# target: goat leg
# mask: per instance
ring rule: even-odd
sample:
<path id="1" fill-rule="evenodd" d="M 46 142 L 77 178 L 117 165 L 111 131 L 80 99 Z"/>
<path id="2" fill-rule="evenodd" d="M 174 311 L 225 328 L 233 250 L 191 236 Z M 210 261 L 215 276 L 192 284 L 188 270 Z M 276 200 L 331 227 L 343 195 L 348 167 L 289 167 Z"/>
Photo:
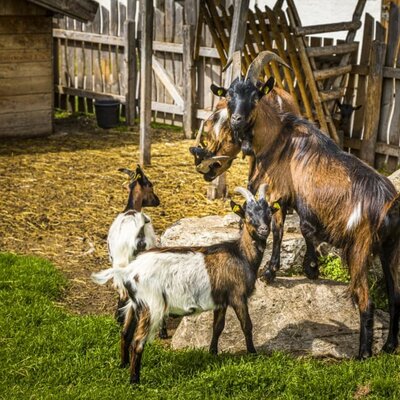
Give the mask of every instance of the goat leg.
<path id="1" fill-rule="evenodd" d="M 161 326 L 159 332 L 159 338 L 163 339 L 167 339 L 168 338 L 167 323 L 168 316 L 165 316 L 162 321 Z"/>
<path id="2" fill-rule="evenodd" d="M 275 279 L 276 273 L 280 268 L 280 257 L 281 247 L 283 235 L 284 224 L 287 212 L 287 208 L 286 205 L 282 205 L 280 209 L 273 215 L 272 220 L 273 245 L 273 247 L 270 261 L 268 266 L 264 273 L 263 278 L 267 283 L 272 283 Z"/>
<path id="3" fill-rule="evenodd" d="M 318 258 L 316 250 L 316 246 L 318 245 L 318 241 L 315 236 L 316 229 L 314 225 L 307 220 L 301 219 L 300 222 L 300 228 L 306 243 L 306 251 L 303 262 L 303 269 L 306 276 L 310 279 L 314 280 L 318 278 L 319 274 Z"/>
<path id="4" fill-rule="evenodd" d="M 214 309 L 213 330 L 212 338 L 209 350 L 210 353 L 216 355 L 218 352 L 218 341 L 221 334 L 224 328 L 225 324 L 225 319 L 227 307 L 222 307 L 224 308 L 219 308 L 215 310 Z"/>
<path id="5" fill-rule="evenodd" d="M 244 295 L 240 301 L 233 303 L 232 306 L 236 314 L 236 315 L 240 322 L 242 330 L 244 334 L 246 343 L 247 351 L 249 353 L 256 353 L 256 349 L 255 349 L 253 341 L 252 328 L 252 324 L 248 310 L 247 299 Z"/>

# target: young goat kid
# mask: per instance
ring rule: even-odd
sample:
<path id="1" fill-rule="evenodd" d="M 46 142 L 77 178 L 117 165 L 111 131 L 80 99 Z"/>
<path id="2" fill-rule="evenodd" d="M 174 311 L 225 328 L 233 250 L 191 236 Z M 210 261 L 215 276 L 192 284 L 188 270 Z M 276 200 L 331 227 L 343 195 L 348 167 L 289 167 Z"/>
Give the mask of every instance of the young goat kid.
<path id="1" fill-rule="evenodd" d="M 129 364 L 129 347 L 131 351 L 130 370 L 131 383 L 138 383 L 140 378 L 141 358 L 146 342 L 153 337 L 165 315 L 171 314 L 180 315 L 188 315 L 214 309 L 213 334 L 209 352 L 216 354 L 218 349 L 218 340 L 224 328 L 226 311 L 229 305 L 233 308 L 240 322 L 246 340 L 247 352 L 255 353 L 252 334 L 252 323 L 249 315 L 247 302 L 254 289 L 257 274 L 270 230 L 271 217 L 276 208 L 269 206 L 265 199 L 266 185 L 260 185 L 258 202 L 248 190 L 236 187 L 235 191 L 243 195 L 247 201 L 245 209 L 233 202 L 231 204 L 233 211 L 241 217 L 243 222 L 240 239 L 205 247 L 184 247 L 153 249 L 138 256 L 126 269 L 112 268 L 93 275 L 93 280 L 101 285 L 114 278 L 119 289 L 125 291 L 129 297 L 129 303 L 125 308 L 125 324 L 121 339 L 122 365 Z"/>
<path id="2" fill-rule="evenodd" d="M 141 211 L 142 207 L 155 207 L 160 204 L 159 199 L 153 190 L 153 183 L 147 178 L 138 164 L 134 171 L 124 168 L 119 169 L 120 172 L 126 173 L 129 177 L 130 181 L 127 187 L 129 194 L 128 201 L 124 211 L 117 215 L 109 230 L 107 241 L 109 256 L 113 268 L 124 268 L 142 251 L 154 247 L 156 243 L 156 238 L 150 218 Z M 119 300 L 116 313 L 117 320 L 122 325 L 125 320 L 120 310 L 126 304 L 127 298 L 123 290 L 119 290 Z M 167 337 L 165 326 L 159 336 Z"/>

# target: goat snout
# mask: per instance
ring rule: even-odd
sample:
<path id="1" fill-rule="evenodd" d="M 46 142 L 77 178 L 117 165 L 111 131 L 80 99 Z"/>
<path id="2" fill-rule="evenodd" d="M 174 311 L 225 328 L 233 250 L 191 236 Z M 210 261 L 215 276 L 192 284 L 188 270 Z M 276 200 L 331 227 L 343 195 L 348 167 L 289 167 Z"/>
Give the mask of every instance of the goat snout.
<path id="1" fill-rule="evenodd" d="M 137 243 L 137 251 L 140 252 L 146 250 L 147 245 L 146 240 L 142 239 L 139 239 Z"/>
<path id="2" fill-rule="evenodd" d="M 244 119 L 243 115 L 236 113 L 231 115 L 231 124 L 235 126 L 239 126 L 243 124 L 244 123 Z"/>
<path id="3" fill-rule="evenodd" d="M 269 235 L 270 229 L 269 230 L 268 226 L 259 226 L 257 230 L 257 234 L 262 237 L 265 238 Z"/>

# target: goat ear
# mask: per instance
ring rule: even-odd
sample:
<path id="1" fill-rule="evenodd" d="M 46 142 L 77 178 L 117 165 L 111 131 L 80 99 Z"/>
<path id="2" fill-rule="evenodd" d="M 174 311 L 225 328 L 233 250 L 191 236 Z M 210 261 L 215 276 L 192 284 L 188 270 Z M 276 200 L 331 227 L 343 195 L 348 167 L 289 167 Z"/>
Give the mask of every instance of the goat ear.
<path id="1" fill-rule="evenodd" d="M 145 215 L 144 214 L 144 218 L 145 224 L 147 224 L 151 222 L 150 218 Z"/>
<path id="2" fill-rule="evenodd" d="M 232 200 L 231 199 L 230 204 L 231 208 L 234 213 L 237 214 L 240 218 L 244 219 L 245 215 L 245 213 L 243 209 L 240 205 L 236 203 Z"/>
<path id="3" fill-rule="evenodd" d="M 211 84 L 210 88 L 213 94 L 220 97 L 225 97 L 227 90 L 225 88 L 216 86 L 217 85 Z"/>
<path id="4" fill-rule="evenodd" d="M 262 87 L 261 90 L 261 94 L 262 96 L 267 94 L 273 89 L 275 82 L 275 81 L 274 77 L 270 77 L 267 81 Z"/>
<path id="5" fill-rule="evenodd" d="M 282 206 L 282 200 L 280 197 L 280 199 L 272 203 L 270 207 L 271 213 L 273 214 L 280 210 Z"/>
<path id="6" fill-rule="evenodd" d="M 356 106 L 352 109 L 355 110 L 359 110 L 362 106 L 363 105 L 359 105 L 357 106 Z"/>

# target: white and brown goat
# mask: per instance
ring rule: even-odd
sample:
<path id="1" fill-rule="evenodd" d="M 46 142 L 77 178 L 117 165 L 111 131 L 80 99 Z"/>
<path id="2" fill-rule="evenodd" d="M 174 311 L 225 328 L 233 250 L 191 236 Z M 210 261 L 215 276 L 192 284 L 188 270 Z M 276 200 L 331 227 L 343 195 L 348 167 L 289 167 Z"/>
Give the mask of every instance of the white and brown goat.
<path id="1" fill-rule="evenodd" d="M 205 181 L 211 181 L 227 170 L 240 151 L 249 156 L 249 165 L 248 180 L 250 181 L 256 171 L 255 159 L 252 147 L 252 127 L 259 116 L 252 110 L 257 107 L 265 107 L 268 111 L 266 118 L 262 120 L 266 130 L 274 128 L 268 118 L 270 112 L 279 117 L 283 113 L 292 113 L 300 116 L 299 110 L 291 95 L 283 89 L 273 87 L 275 80 L 271 77 L 263 85 L 257 79 L 263 64 L 274 61 L 288 67 L 282 59 L 273 52 L 266 51 L 259 54 L 250 66 L 245 78 L 241 77 L 234 80 L 228 90 L 211 84 L 211 89 L 215 95 L 222 97 L 213 113 L 205 123 L 206 138 L 207 146 L 199 146 L 203 139 L 202 135 L 198 136 L 196 146 L 189 148 L 190 152 L 195 156 L 195 163 L 197 171 L 203 174 Z M 263 276 L 267 282 L 272 282 L 277 272 L 280 268 L 280 251 L 283 234 L 283 228 L 288 206 L 283 202 L 282 207 L 274 216 L 272 220 L 273 247 L 271 257 L 267 268 Z M 246 131 L 246 136 L 241 135 L 242 131 Z M 309 278 L 317 278 L 312 273 Z M 273 199 L 278 197 L 271 193 Z M 241 117 L 246 114 L 246 118 Z"/>
<path id="2" fill-rule="evenodd" d="M 391 182 L 356 157 L 343 151 L 328 137 L 308 121 L 290 113 L 280 115 L 265 102 L 252 103 L 248 93 L 244 98 L 235 86 L 228 89 L 227 107 L 231 110 L 230 115 L 241 112 L 243 120 L 253 120 L 252 126 L 238 127 L 237 135 L 241 141 L 251 139 L 256 161 L 256 172 L 249 184 L 253 191 L 262 183 L 269 183 L 274 196 L 282 197 L 284 204 L 292 206 L 299 213 L 301 230 L 307 246 L 304 265 L 307 276 L 318 276 L 318 262 L 315 248 L 321 241 L 325 241 L 343 249 L 343 255 L 350 271 L 351 279 L 350 289 L 360 313 L 360 337 L 359 358 L 369 357 L 372 353 L 373 316 L 374 306 L 370 298 L 367 277 L 371 255 L 378 255 L 381 261 L 386 283 L 389 302 L 390 320 L 389 333 L 383 351 L 394 352 L 398 344 L 399 319 L 400 315 L 400 293 L 398 281 L 398 273 L 400 258 L 400 198 Z M 238 110 L 233 99 L 237 102 L 239 96 L 240 101 L 248 101 L 249 107 Z M 254 93 L 258 90 L 252 81 L 242 81 L 241 85 L 252 85 Z M 234 95 L 230 94 L 231 89 L 236 91 Z"/>
<path id="3" fill-rule="evenodd" d="M 116 281 L 118 288 L 125 291 L 129 297 L 129 303 L 125 309 L 125 328 L 121 338 L 122 364 L 129 364 L 129 350 L 131 351 L 130 368 L 131 383 L 138 383 L 140 378 L 141 359 L 145 344 L 153 337 L 165 315 L 171 314 L 180 315 L 188 315 L 214 309 L 213 333 L 210 348 L 210 353 L 218 353 L 218 340 L 224 328 L 226 311 L 229 305 L 235 310 L 245 336 L 247 351 L 252 353 L 256 351 L 253 343 L 252 324 L 248 310 L 248 297 L 253 293 L 257 274 L 270 230 L 271 215 L 276 209 L 269 206 L 265 199 L 266 185 L 261 185 L 258 202 L 248 190 L 241 188 L 235 189 L 247 199 L 245 209 L 231 201 L 232 208 L 243 220 L 240 239 L 205 247 L 196 247 L 156 248 L 141 254 L 126 268 L 105 270 L 93 275 L 94 281 L 102 285 L 112 278 Z"/>

